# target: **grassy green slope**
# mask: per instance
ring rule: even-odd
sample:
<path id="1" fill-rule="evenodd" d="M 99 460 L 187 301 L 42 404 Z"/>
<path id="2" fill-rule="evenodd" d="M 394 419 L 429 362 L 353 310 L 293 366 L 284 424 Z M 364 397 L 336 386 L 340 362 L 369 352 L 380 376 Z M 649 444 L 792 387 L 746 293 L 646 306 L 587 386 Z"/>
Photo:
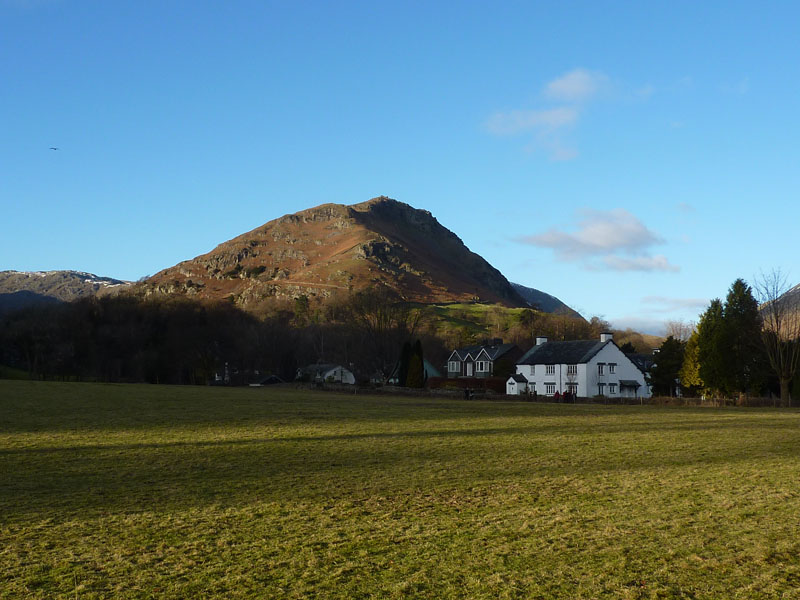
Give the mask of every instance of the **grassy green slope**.
<path id="1" fill-rule="evenodd" d="M 0 598 L 187 598 L 191 597 L 462 598 L 643 598 L 798 597 L 800 578 L 800 411 L 680 409 L 499 403 L 341 395 L 270 389 L 228 389 L 0 381 Z"/>
<path id="2" fill-rule="evenodd" d="M 490 337 L 490 331 L 493 325 L 498 326 L 503 329 L 507 329 L 517 323 L 524 309 L 520 308 L 510 308 L 497 305 L 478 303 L 450 303 L 446 304 L 417 305 L 424 308 L 428 317 L 435 325 L 435 329 L 441 334 L 447 329 L 459 329 L 463 331 L 465 337 L 471 336 L 477 340 L 482 337 Z"/>

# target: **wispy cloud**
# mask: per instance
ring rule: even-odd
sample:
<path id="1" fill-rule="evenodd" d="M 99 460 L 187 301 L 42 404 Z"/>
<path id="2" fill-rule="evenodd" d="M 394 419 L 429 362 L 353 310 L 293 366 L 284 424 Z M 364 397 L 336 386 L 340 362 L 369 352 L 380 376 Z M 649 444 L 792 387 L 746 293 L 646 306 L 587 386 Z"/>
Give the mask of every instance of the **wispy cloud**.
<path id="1" fill-rule="evenodd" d="M 492 133 L 498 135 L 513 135 L 533 130 L 540 130 L 553 131 L 574 124 L 578 119 L 578 111 L 570 106 L 543 110 L 515 110 L 507 112 L 498 112 L 491 116 L 487 122 L 486 127 Z"/>
<path id="2" fill-rule="evenodd" d="M 510 135 L 527 134 L 533 137 L 532 142 L 525 147 L 529 151 L 544 151 L 553 160 L 570 160 L 578 155 L 577 149 L 567 140 L 567 133 L 576 126 L 588 102 L 593 99 L 605 88 L 609 87 L 609 78 L 601 72 L 578 68 L 570 71 L 550 81 L 543 86 L 540 95 L 545 104 L 555 103 L 555 106 L 544 106 L 495 112 L 486 120 L 485 127 L 488 132 L 494 135 Z"/>
<path id="3" fill-rule="evenodd" d="M 557 101 L 575 103 L 587 101 L 597 94 L 609 81 L 606 75 L 598 71 L 591 71 L 581 68 L 577 68 L 553 80 L 546 84 L 543 94 L 546 98 Z"/>
<path id="4" fill-rule="evenodd" d="M 641 303 L 648 305 L 649 312 L 666 313 L 672 313 L 678 311 L 685 311 L 690 310 L 694 312 L 700 312 L 707 307 L 709 300 L 705 298 L 680 298 L 661 296 L 649 296 L 642 298 Z"/>
<path id="5" fill-rule="evenodd" d="M 591 254 L 606 254 L 620 250 L 637 251 L 664 242 L 659 236 L 651 231 L 634 215 L 623 209 L 617 209 L 610 211 L 603 211 L 584 209 L 578 213 L 580 217 L 576 231 L 572 233 L 552 229 L 544 233 L 526 237 L 522 240 L 537 246 L 553 248 L 563 259 L 570 260 Z"/>
<path id="6" fill-rule="evenodd" d="M 656 271 L 676 272 L 681 269 L 677 266 L 671 264 L 665 256 L 661 255 L 645 256 L 631 258 L 615 256 L 607 256 L 603 258 L 603 262 L 610 270 L 621 271 L 641 271 L 645 272 Z"/>
<path id="7" fill-rule="evenodd" d="M 664 320 L 644 317 L 630 316 L 624 316 L 610 319 L 613 328 L 622 330 L 631 329 L 638 332 L 652 335 L 661 336 L 665 335 L 666 329 L 666 323 Z"/>
<path id="8" fill-rule="evenodd" d="M 640 99 L 646 100 L 655 94 L 656 88 L 652 84 L 648 84 L 639 88 L 634 91 L 634 96 Z"/>
<path id="9" fill-rule="evenodd" d="M 559 260 L 581 262 L 585 268 L 594 270 L 599 269 L 619 271 L 678 271 L 679 267 L 671 264 L 665 256 L 661 255 L 652 256 L 649 252 L 650 247 L 664 243 L 663 238 L 648 228 L 634 215 L 623 209 L 604 211 L 586 209 L 578 212 L 577 224 L 573 231 L 565 231 L 554 228 L 539 234 L 521 237 L 518 241 L 540 247 L 552 249 Z"/>
<path id="10" fill-rule="evenodd" d="M 749 77 L 745 77 L 734 83 L 726 83 L 722 84 L 721 89 L 724 93 L 729 94 L 744 95 L 748 93 L 750 89 L 750 84 Z"/>

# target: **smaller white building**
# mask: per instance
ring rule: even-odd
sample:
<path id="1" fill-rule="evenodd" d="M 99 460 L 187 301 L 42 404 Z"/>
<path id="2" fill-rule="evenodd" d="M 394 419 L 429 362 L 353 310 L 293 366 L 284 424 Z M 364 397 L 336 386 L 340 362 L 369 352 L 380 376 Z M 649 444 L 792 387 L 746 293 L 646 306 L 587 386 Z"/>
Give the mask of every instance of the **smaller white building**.
<path id="1" fill-rule="evenodd" d="M 304 380 L 319 383 L 332 383 L 355 384 L 355 376 L 350 370 L 340 365 L 319 363 L 297 369 L 296 380 Z"/>
<path id="2" fill-rule="evenodd" d="M 528 383 L 526 378 L 523 375 L 515 374 L 510 376 L 506 383 L 506 395 L 523 395 L 528 393 Z"/>
<path id="3" fill-rule="evenodd" d="M 596 396 L 632 398 L 650 397 L 651 393 L 643 371 L 614 344 L 612 333 L 602 333 L 599 340 L 588 340 L 560 342 L 550 342 L 544 337 L 536 338 L 536 345 L 523 355 L 516 367 L 516 374 L 521 376 L 528 382 L 524 392 L 520 381 L 515 381 L 515 392 L 511 392 L 510 378 L 507 383 L 507 393 L 526 393 L 548 396 L 569 393 L 576 397 L 592 397 Z"/>

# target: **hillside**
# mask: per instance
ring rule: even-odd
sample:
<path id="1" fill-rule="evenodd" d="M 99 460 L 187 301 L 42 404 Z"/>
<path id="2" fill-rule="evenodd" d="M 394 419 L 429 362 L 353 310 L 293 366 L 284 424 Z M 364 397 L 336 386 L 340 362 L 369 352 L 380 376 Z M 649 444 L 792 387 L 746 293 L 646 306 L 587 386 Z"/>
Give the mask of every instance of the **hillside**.
<path id="1" fill-rule="evenodd" d="M 583 318 L 579 313 L 568 306 L 556 297 L 536 289 L 524 286 L 516 283 L 511 283 L 515 290 L 533 307 L 543 312 L 559 314 L 564 314 L 571 317 L 579 319 Z"/>
<path id="2" fill-rule="evenodd" d="M 40 271 L 34 272 L 0 271 L 0 313 L 36 304 L 72 301 L 82 297 L 115 293 L 130 287 L 132 283 L 107 277 L 101 277 L 90 273 L 75 271 L 64 270 L 60 271 Z"/>
<path id="3" fill-rule="evenodd" d="M 246 309 L 272 298 L 295 298 L 303 294 L 313 299 L 325 299 L 340 293 L 376 285 L 386 286 L 406 301 L 429 303 L 456 302 L 478 300 L 513 307 L 528 306 L 526 302 L 499 271 L 466 247 L 460 238 L 443 226 L 428 212 L 385 197 L 379 197 L 363 203 L 352 205 L 326 204 L 279 218 L 219 245 L 212 251 L 157 273 L 142 285 L 146 294 L 184 294 L 201 299 L 230 299 Z"/>

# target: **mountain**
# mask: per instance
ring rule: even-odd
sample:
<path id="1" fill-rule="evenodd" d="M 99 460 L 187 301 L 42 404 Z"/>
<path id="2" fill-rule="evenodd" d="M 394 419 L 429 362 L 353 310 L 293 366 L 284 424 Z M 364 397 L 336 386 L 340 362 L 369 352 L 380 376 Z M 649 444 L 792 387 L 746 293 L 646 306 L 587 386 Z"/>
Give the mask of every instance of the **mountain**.
<path id="1" fill-rule="evenodd" d="M 475 300 L 513 307 L 528 306 L 526 302 L 502 274 L 481 257 L 468 249 L 459 237 L 439 223 L 430 213 L 386 197 L 378 197 L 363 203 L 352 205 L 326 204 L 279 218 L 221 244 L 212 251 L 159 272 L 141 284 L 146 293 L 184 294 L 201 299 L 229 299 L 246 309 L 270 298 L 293 298 L 303 295 L 313 298 L 324 298 L 373 285 L 385 285 L 406 301 L 429 303 L 459 302 Z"/>
<path id="2" fill-rule="evenodd" d="M 511 283 L 512 287 L 533 307 L 544 312 L 550 313 L 563 314 L 575 318 L 584 319 L 579 313 L 568 306 L 556 297 L 536 289 L 528 287 L 515 283 Z"/>
<path id="3" fill-rule="evenodd" d="M 129 282 L 84 272 L 64 270 L 56 271 L 21 272 L 17 271 L 0 271 L 0 313 L 34 304 L 65 302 L 88 296 L 116 293 L 131 286 Z"/>
<path id="4" fill-rule="evenodd" d="M 800 307 L 800 283 L 788 290 L 784 293 L 778 298 L 778 302 L 787 304 L 789 306 L 796 307 Z"/>

